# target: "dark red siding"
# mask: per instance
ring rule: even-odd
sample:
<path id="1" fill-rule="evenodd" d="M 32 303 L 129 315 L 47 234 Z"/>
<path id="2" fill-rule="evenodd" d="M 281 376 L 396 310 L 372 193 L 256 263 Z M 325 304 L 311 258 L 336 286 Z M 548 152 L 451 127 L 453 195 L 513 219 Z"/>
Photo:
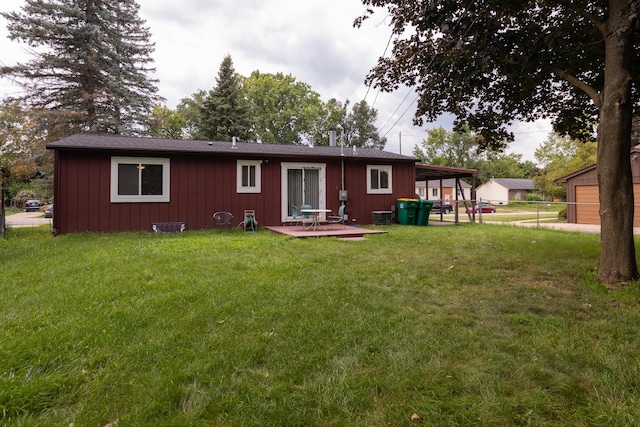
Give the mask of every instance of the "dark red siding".
<path id="1" fill-rule="evenodd" d="M 236 175 L 237 159 L 224 156 L 186 155 L 170 155 L 171 167 L 170 203 L 110 203 L 110 192 L 111 154 L 101 152 L 56 150 L 55 209 L 54 226 L 58 233 L 131 231 L 150 230 L 153 222 L 185 221 L 188 229 L 204 229 L 213 228 L 213 213 L 217 211 L 230 211 L 234 216 L 234 226 L 243 220 L 244 209 L 254 209 L 260 225 L 277 225 L 281 223 L 281 161 L 272 159 L 261 165 L 262 189 L 261 194 L 240 194 L 236 192 Z M 413 197 L 415 190 L 415 168 L 412 162 L 372 162 L 363 159 L 345 162 L 345 185 L 349 198 L 347 210 L 353 223 L 371 224 L 373 210 L 390 210 L 398 197 Z M 385 195 L 367 195 L 366 170 L 369 164 L 391 164 L 393 168 L 392 178 L 393 194 Z M 329 160 L 315 159 L 326 164 L 326 207 L 336 212 L 340 204 L 339 193 L 341 186 L 341 164 L 339 160 Z M 285 159 L 291 161 L 305 162 L 309 159 Z M 140 155 L 150 157 L 147 152 Z"/>

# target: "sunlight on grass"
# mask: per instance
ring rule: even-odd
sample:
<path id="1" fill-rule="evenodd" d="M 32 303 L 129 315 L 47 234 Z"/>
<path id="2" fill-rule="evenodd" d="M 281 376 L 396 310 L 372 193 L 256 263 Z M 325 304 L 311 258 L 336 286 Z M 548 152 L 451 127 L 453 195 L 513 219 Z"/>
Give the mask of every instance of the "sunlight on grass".
<path id="1" fill-rule="evenodd" d="M 0 348 L 0 418 L 5 425 L 364 425 L 411 425 L 411 413 L 419 414 L 424 425 L 633 425 L 640 415 L 637 402 L 640 397 L 640 309 L 636 282 L 610 291 L 597 283 L 598 235 L 479 224 L 444 227 L 387 227 L 388 233 L 354 243 L 331 238 L 298 240 L 261 231 L 255 234 L 236 231 L 165 234 L 139 233 L 67 235 L 53 238 L 35 230 L 12 229 L 0 243 L 2 344 Z"/>

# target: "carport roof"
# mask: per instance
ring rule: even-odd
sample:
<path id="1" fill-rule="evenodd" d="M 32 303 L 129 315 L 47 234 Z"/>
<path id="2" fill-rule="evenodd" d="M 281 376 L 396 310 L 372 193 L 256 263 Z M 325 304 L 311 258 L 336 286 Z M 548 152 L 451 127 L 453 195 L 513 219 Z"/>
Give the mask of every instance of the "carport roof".
<path id="1" fill-rule="evenodd" d="M 439 166 L 420 164 L 416 164 L 416 181 L 430 181 L 435 180 L 457 178 L 457 179 L 464 178 L 470 178 L 475 179 L 477 172 L 475 169 L 470 169 L 458 168 L 443 166 Z"/>

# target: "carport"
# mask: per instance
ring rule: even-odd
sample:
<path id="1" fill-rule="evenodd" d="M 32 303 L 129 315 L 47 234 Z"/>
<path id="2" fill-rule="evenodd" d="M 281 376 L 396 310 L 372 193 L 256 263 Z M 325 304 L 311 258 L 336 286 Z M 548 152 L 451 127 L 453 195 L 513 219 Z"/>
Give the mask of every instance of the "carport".
<path id="1" fill-rule="evenodd" d="M 422 164 L 416 164 L 416 182 L 424 182 L 428 189 L 428 181 L 439 181 L 440 185 L 439 195 L 442 199 L 443 189 L 442 181 L 445 179 L 455 179 L 456 194 L 454 200 L 456 201 L 454 211 L 455 217 L 454 221 L 457 225 L 459 219 L 458 195 L 461 195 L 465 208 L 465 214 L 467 205 L 473 207 L 475 202 L 476 196 L 475 192 L 476 188 L 475 181 L 477 170 L 471 169 L 458 168 L 443 166 L 438 166 Z M 460 181 L 463 178 L 471 178 L 471 200 L 467 201 L 465 198 Z M 470 220 L 475 221 L 475 210 L 472 209 L 473 214 L 469 214 Z M 443 208 L 440 211 L 440 220 L 443 221 Z M 441 204 L 445 201 L 441 200 Z"/>

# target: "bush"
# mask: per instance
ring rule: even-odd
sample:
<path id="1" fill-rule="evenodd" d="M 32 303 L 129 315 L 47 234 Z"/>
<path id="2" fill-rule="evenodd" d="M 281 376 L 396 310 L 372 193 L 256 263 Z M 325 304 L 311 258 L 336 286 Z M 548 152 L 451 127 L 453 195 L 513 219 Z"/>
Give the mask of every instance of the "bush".
<path id="1" fill-rule="evenodd" d="M 561 220 L 567 220 L 567 207 L 563 208 L 558 214 L 558 218 Z"/>
<path id="2" fill-rule="evenodd" d="M 537 202 L 542 201 L 542 197 L 540 194 L 534 193 L 528 193 L 526 196 L 526 201 L 529 202 Z"/>
<path id="3" fill-rule="evenodd" d="M 36 198 L 36 194 L 32 191 L 27 189 L 25 189 L 18 191 L 18 192 L 14 198 L 14 203 L 18 205 L 19 206 L 23 206 L 26 201 L 30 199 L 34 199 Z"/>

